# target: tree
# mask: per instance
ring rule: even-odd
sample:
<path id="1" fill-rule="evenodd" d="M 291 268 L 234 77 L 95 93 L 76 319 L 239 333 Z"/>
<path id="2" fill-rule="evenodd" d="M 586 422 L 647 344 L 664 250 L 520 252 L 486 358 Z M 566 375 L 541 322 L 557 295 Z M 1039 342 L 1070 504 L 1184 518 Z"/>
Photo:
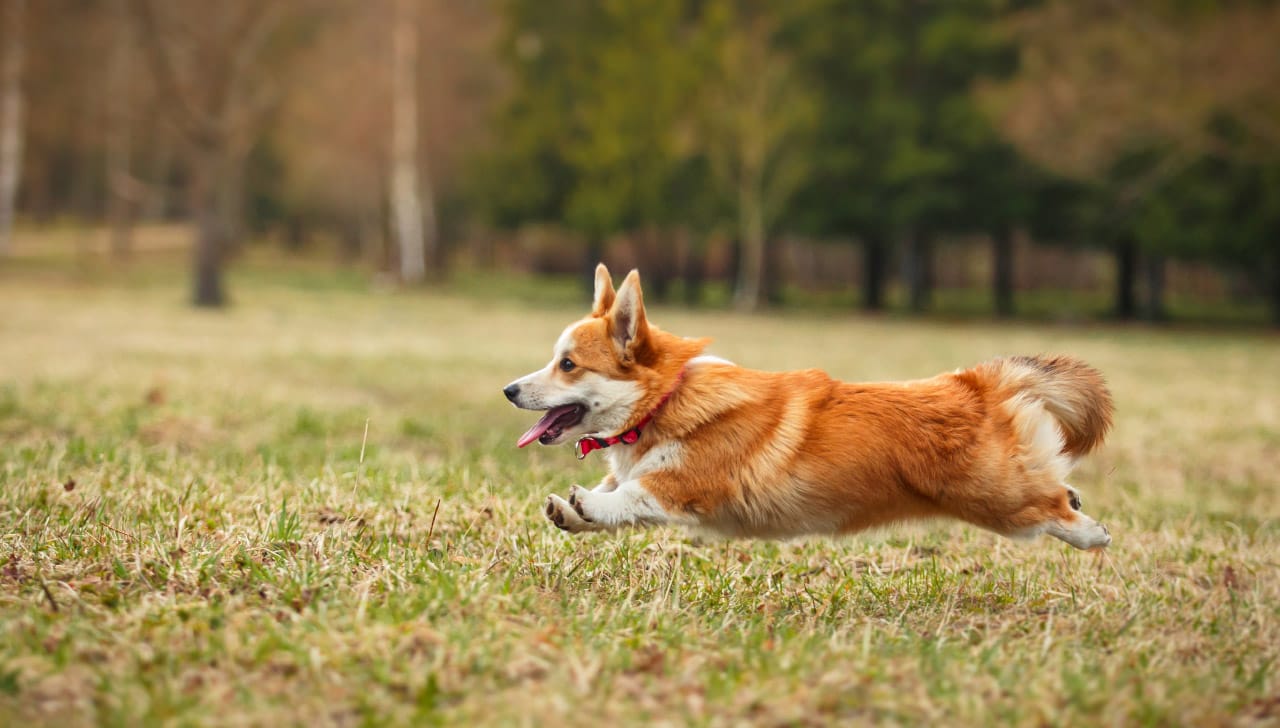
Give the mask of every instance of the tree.
<path id="1" fill-rule="evenodd" d="M 221 273 L 228 250 L 240 232 L 242 166 L 253 143 L 259 138 L 265 116 L 278 95 L 266 63 L 294 50 L 294 46 L 277 37 L 290 12 L 310 8 L 308 3 L 287 5 L 281 0 L 225 0 L 221 2 L 131 0 L 142 27 L 141 41 L 155 79 L 166 101 L 161 107 L 184 140 L 190 156 L 191 200 L 196 228 L 194 251 L 193 304 L 215 308 L 226 302 Z"/>
<path id="2" fill-rule="evenodd" d="M 468 193 L 492 224 L 511 229 L 530 223 L 561 223 L 566 220 L 571 192 L 580 184 L 580 175 L 566 154 L 573 134 L 575 101 L 584 93 L 581 72 L 589 62 L 576 38 L 595 36 L 599 10 L 596 4 L 532 0 L 512 0 L 504 5 L 504 20 L 498 52 L 511 77 L 512 90 L 494 118 L 495 145 L 479 158 L 468 184 Z M 589 232 L 582 262 L 582 281 L 590 287 L 596 263 L 600 263 L 603 241 Z"/>
<path id="3" fill-rule="evenodd" d="M 426 259 L 433 257 L 438 238 L 434 204 L 428 176 L 419 177 L 420 167 L 417 71 L 419 26 L 420 21 L 415 0 L 395 0 L 393 36 L 392 91 L 391 208 L 400 258 L 400 278 L 407 283 L 420 283 L 426 276 Z"/>
<path id="4" fill-rule="evenodd" d="M 601 257 L 605 238 L 618 233 L 639 230 L 648 269 L 648 291 L 660 299 L 667 287 L 670 247 L 661 240 L 660 227 L 671 224 L 681 204 L 672 194 L 688 160 L 688 111 L 696 84 L 688 52 L 691 26 L 698 17 L 684 0 L 620 0 L 604 3 L 582 3 L 565 0 L 512 0 L 506 7 L 506 28 L 502 48 L 513 77 L 513 91 L 498 120 L 496 136 L 500 141 L 477 181 L 475 194 L 484 198 L 494 221 L 510 225 L 536 221 L 562 223 L 585 239 L 584 271 L 592 270 Z"/>
<path id="5" fill-rule="evenodd" d="M 3 4 L 3 50 L 0 56 L 0 257 L 8 255 L 11 249 L 11 236 L 15 213 L 17 191 L 20 178 L 23 150 L 24 125 L 22 80 L 25 51 L 25 38 L 24 25 L 26 0 L 0 0 Z"/>
<path id="6" fill-rule="evenodd" d="M 260 178 L 249 176 L 263 211 L 274 217 L 257 221 L 262 225 L 284 227 L 293 246 L 336 237 L 343 261 L 364 255 L 374 266 L 390 266 L 398 276 L 394 216 L 391 204 L 394 113 L 394 39 L 397 2 L 386 0 L 372 4 L 355 0 L 326 0 L 307 42 L 289 62 L 290 76 L 303 81 L 285 86 L 255 155 L 278 166 L 278 184 L 264 186 Z M 445 226 L 463 216 L 448 213 L 466 203 L 460 194 L 465 167 L 489 139 L 492 107 L 501 86 L 498 61 L 494 54 L 497 8 L 492 3 L 458 3 L 447 0 L 416 0 L 411 9 L 419 54 L 413 90 L 417 118 L 415 163 L 422 205 L 431 204 L 439 213 L 435 227 L 422 214 L 424 235 L 438 228 L 435 251 L 423 250 L 424 267 L 428 277 L 444 273 Z M 334 99 L 342 99 L 340 113 L 335 113 Z"/>
<path id="7" fill-rule="evenodd" d="M 689 125 L 688 112 L 698 80 L 689 57 L 691 11 L 683 0 L 620 0 L 602 4 L 586 34 L 573 37 L 583 57 L 584 67 L 566 69 L 582 93 L 576 102 L 564 156 L 577 178 L 567 200 L 566 219 L 570 226 L 596 242 L 621 231 L 638 231 L 649 271 L 646 287 L 655 298 L 665 298 L 670 278 L 670 247 L 662 238 L 660 228 L 671 223 L 676 206 L 671 195 L 672 184 L 689 149 L 681 143 Z"/>
<path id="8" fill-rule="evenodd" d="M 126 0 L 111 0 L 110 17 L 114 31 L 108 63 L 106 84 L 107 94 L 106 184 L 108 195 L 107 217 L 110 230 L 111 249 L 113 256 L 119 260 L 127 259 L 131 251 L 132 223 L 140 186 L 135 182 L 131 172 L 133 103 L 135 99 L 132 90 L 134 36 L 132 19 Z"/>
<path id="9" fill-rule="evenodd" d="M 1275 38 L 1280 32 L 1280 7 L 1272 3 L 1224 2 L 1187 3 L 1169 0 L 1122 3 L 1111 0 L 1055 1 L 1036 6 L 1019 15 L 1011 27 L 1022 49 L 1020 71 L 1011 81 L 986 88 L 986 102 L 1004 135 L 1025 155 L 1058 174 L 1075 179 L 1090 190 L 1092 211 L 1084 215 L 1084 233 L 1113 248 L 1117 272 L 1116 313 L 1124 319 L 1137 314 L 1136 282 L 1144 268 L 1148 284 L 1147 316 L 1162 316 L 1163 261 L 1168 251 L 1164 242 L 1140 233 L 1138 220 L 1150 198 L 1204 158 L 1246 162 L 1276 158 L 1280 146 L 1280 98 L 1273 91 L 1280 74 L 1280 54 L 1275 53 Z M 1237 131 L 1224 137 L 1218 119 L 1231 119 Z"/>
<path id="10" fill-rule="evenodd" d="M 1246 160 L 1216 157 L 1203 157 L 1145 196 L 1133 213 L 1133 235 L 1137 245 L 1174 257 L 1211 261 L 1243 270 L 1261 290 L 1270 307 L 1273 324 L 1280 326 L 1280 159 Z M 1148 287 L 1162 283 L 1149 280 Z"/>
<path id="11" fill-rule="evenodd" d="M 963 106 L 972 132 L 959 135 L 955 147 L 961 160 L 948 184 L 959 191 L 960 203 L 942 224 L 950 231 L 985 236 L 990 242 L 992 273 L 990 284 L 994 314 L 1004 319 L 1015 314 L 1014 277 L 1014 239 L 1018 232 L 1029 229 L 1034 221 L 1037 204 L 1046 201 L 1056 205 L 1044 191 L 1050 180 L 1033 168 L 1009 145 L 1000 139 L 974 103 Z M 956 118 L 950 125 L 953 131 L 963 128 L 965 124 Z"/>
<path id="12" fill-rule="evenodd" d="M 711 72 L 702 80 L 705 89 L 698 94 L 701 131 L 700 143 L 711 163 L 712 179 L 731 202 L 729 208 L 736 211 L 740 258 L 734 301 L 739 310 L 758 309 L 765 289 L 769 238 L 772 227 L 805 177 L 808 159 L 803 142 L 816 120 L 816 103 L 792 69 L 789 61 L 773 46 L 774 22 L 768 14 L 737 11 L 733 2 L 722 2 L 712 7 L 707 20 L 713 40 Z"/>
<path id="13" fill-rule="evenodd" d="M 938 236 L 996 222 L 999 230 L 1020 214 L 1021 206 L 1011 204 L 999 219 L 980 221 L 974 210 L 1017 195 L 1016 155 L 1001 151 L 997 135 L 977 108 L 972 89 L 981 78 L 1009 73 L 1014 58 L 1008 40 L 998 32 L 997 21 L 1006 8 L 1002 0 L 969 0 L 933 6 L 918 2 L 879 0 L 851 5 L 833 0 L 800 0 L 788 4 L 781 37 L 824 99 L 811 174 L 799 198 L 803 204 L 796 221 L 813 233 L 858 240 L 863 244 L 863 305 L 869 309 L 882 308 L 889 249 L 895 241 L 902 257 L 911 308 L 919 310 L 928 306 L 933 282 L 933 247 Z M 968 193 L 984 188 L 986 197 L 976 200 Z"/>

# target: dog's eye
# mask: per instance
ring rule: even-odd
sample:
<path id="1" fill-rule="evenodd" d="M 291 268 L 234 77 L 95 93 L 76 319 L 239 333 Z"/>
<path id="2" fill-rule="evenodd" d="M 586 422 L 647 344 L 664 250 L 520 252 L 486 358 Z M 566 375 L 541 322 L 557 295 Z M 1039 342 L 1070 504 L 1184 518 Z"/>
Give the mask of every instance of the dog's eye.
<path id="1" fill-rule="evenodd" d="M 576 365 L 572 360 L 566 357 L 562 359 L 559 363 L 559 367 L 563 372 L 568 372 L 574 369 Z"/>

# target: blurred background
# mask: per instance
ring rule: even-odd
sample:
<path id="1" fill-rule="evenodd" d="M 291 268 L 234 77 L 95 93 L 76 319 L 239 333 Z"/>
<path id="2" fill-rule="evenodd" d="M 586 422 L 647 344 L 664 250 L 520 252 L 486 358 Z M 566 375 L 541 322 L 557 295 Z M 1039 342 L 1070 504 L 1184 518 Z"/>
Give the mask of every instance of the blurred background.
<path id="1" fill-rule="evenodd" d="M 0 281 L 65 275 L 130 285 L 157 277 L 180 280 L 199 307 L 234 302 L 236 270 L 314 270 L 359 287 L 472 286 L 537 295 L 585 286 L 595 261 L 644 270 L 648 298 L 680 305 L 737 308 L 793 307 L 1053 319 L 1136 319 L 1280 326 L 1280 4 L 1245 0 L 900 0 L 767 2 L 736 0 L 0 0 Z"/>

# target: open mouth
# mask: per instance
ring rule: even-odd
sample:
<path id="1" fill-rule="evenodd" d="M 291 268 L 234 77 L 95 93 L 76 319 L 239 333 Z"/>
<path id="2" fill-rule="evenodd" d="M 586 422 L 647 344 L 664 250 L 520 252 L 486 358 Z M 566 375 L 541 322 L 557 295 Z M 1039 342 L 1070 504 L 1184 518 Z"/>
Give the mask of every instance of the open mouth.
<path id="1" fill-rule="evenodd" d="M 535 440 L 544 445 L 552 444 L 568 429 L 581 423 L 586 413 L 585 405 L 574 403 L 548 409 L 534 425 L 519 438 L 517 445 L 521 449 Z"/>

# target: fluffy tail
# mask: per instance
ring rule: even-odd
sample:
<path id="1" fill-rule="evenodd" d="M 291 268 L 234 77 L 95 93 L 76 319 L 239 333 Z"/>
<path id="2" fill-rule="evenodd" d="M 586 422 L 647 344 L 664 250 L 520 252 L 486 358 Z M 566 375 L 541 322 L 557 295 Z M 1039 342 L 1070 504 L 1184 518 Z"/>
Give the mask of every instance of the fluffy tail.
<path id="1" fill-rule="evenodd" d="M 994 381 L 1003 399 L 1022 393 L 1039 400 L 1060 425 L 1064 439 L 1063 453 L 1075 457 L 1083 456 L 1101 444 L 1112 424 L 1113 401 L 1100 372 L 1074 357 L 1060 356 L 1022 356 L 1000 359 L 980 366 Z"/>

